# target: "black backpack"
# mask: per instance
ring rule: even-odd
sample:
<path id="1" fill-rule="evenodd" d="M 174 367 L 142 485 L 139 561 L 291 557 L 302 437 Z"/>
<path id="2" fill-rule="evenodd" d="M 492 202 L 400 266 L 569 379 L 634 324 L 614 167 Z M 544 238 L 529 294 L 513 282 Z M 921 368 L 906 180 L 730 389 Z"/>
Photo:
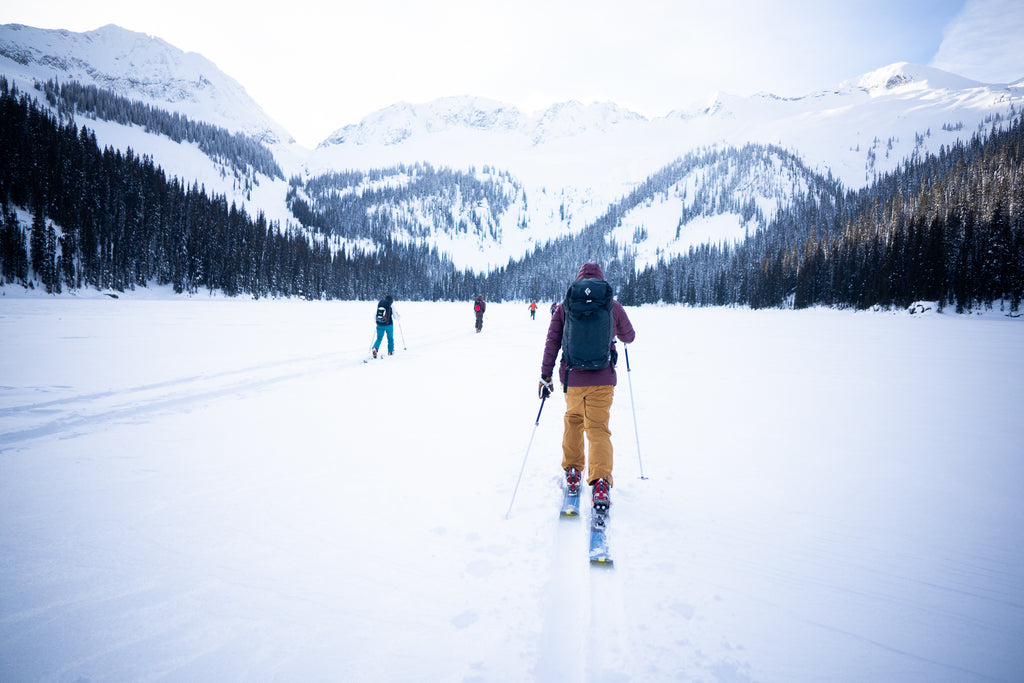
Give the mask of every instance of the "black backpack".
<path id="1" fill-rule="evenodd" d="M 594 278 L 583 278 L 573 282 L 567 290 L 563 304 L 565 319 L 562 338 L 562 354 L 568 368 L 576 368 L 584 370 L 599 370 L 611 365 L 611 347 L 614 331 L 612 286 L 606 281 Z"/>
<path id="2" fill-rule="evenodd" d="M 378 304 L 376 316 L 376 323 L 379 325 L 388 325 L 392 324 L 392 313 L 390 305 L 385 300 L 381 300 Z"/>

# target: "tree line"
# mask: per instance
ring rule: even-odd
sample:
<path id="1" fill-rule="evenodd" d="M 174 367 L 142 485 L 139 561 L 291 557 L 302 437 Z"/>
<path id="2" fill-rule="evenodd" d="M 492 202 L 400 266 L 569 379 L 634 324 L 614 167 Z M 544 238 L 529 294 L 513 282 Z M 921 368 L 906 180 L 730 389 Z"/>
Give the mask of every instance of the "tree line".
<path id="1" fill-rule="evenodd" d="M 675 282 L 661 270 L 667 266 L 661 262 L 655 270 L 659 276 L 657 286 L 648 286 L 655 278 L 646 269 L 638 282 L 633 246 L 617 242 L 611 235 L 631 212 L 647 203 L 675 195 L 683 202 L 676 223 L 676 238 L 688 222 L 700 217 L 734 213 L 754 235 L 765 232 L 769 220 L 754 198 L 754 194 L 776 201 L 776 206 L 799 205 L 805 196 L 826 197 L 830 203 L 840 201 L 843 194 L 840 184 L 829 175 L 823 176 L 810 169 L 794 154 L 778 146 L 749 143 L 740 148 L 711 148 L 695 150 L 663 167 L 640 183 L 579 233 L 557 238 L 537 247 L 530 253 L 489 274 L 482 286 L 485 292 L 500 293 L 507 298 L 560 299 L 581 263 L 591 261 L 602 263 L 605 275 L 619 293 L 620 299 L 631 304 L 662 301 L 679 302 Z M 696 297 L 688 303 L 711 305 L 712 301 L 697 301 Z M 698 255 L 705 251 L 703 247 L 690 253 Z M 725 247 L 715 247 L 715 253 Z"/>
<path id="2" fill-rule="evenodd" d="M 857 308 L 904 307 L 917 300 L 933 301 L 961 312 L 1002 300 L 1016 313 L 1024 290 L 1024 116 L 1019 116 L 1006 126 L 941 149 L 938 154 L 910 160 L 858 192 L 808 194 L 777 215 L 766 227 L 735 247 L 708 245 L 632 274 L 623 285 L 623 298 L 635 303 L 656 300 L 702 305 L 792 306 L 798 308 L 816 305 Z"/>
<path id="3" fill-rule="evenodd" d="M 404 237 L 424 241 L 441 232 L 452 234 L 471 234 L 493 240 L 500 240 L 500 219 L 520 195 L 525 203 L 525 193 L 510 174 L 485 168 L 483 178 L 478 177 L 474 169 L 464 172 L 447 168 L 436 168 L 427 162 L 366 171 L 349 171 L 326 173 L 303 180 L 297 177 L 290 178 L 286 200 L 288 208 L 302 225 L 324 233 L 350 239 L 370 239 L 377 242 Z"/>
<path id="4" fill-rule="evenodd" d="M 195 183 L 167 177 L 151 158 L 98 146 L 95 135 L 44 108 L 0 79 L 0 283 L 18 283 L 54 292 L 81 287 L 119 290 L 166 284 L 178 291 L 219 290 L 229 295 L 375 299 L 388 291 L 399 299 L 465 300 L 480 294 L 490 300 L 559 300 L 581 262 L 599 261 L 625 304 L 656 302 L 763 307 L 835 306 L 840 307 L 902 306 L 922 299 L 962 311 L 1003 299 L 1016 312 L 1024 289 L 1024 117 L 923 158 L 916 156 L 860 191 L 845 191 L 838 182 L 806 169 L 796 156 L 770 145 L 696 151 L 656 172 L 579 233 L 557 238 L 492 273 L 461 271 L 433 247 L 398 240 L 383 222 L 370 231 L 377 246 L 363 250 L 342 246 L 378 205 L 398 206 L 429 194 L 446 193 L 500 210 L 521 191 L 509 176 L 486 169 L 491 181 L 426 165 L 292 180 L 291 208 L 316 230 L 284 228 L 260 215 L 255 217 Z M 697 193 L 684 204 L 680 227 L 697 215 L 735 212 L 756 228 L 739 244 L 704 245 L 638 270 L 631 244 L 620 244 L 610 237 L 631 210 L 685 186 Z M 778 185 L 771 192 L 792 194 L 772 216 L 765 216 L 753 201 L 729 186 L 748 183 L 753 168 L 791 168 L 792 186 Z M 684 185 L 697 172 L 707 180 L 704 186 Z M 397 172 L 411 180 L 399 186 L 388 182 Z M 363 194 L 348 209 L 341 196 Z M 23 226 L 15 206 L 32 216 Z"/>
<path id="5" fill-rule="evenodd" d="M 194 121 L 185 116 L 122 97 L 110 91 L 75 81 L 58 82 L 50 80 L 36 86 L 63 119 L 77 114 L 125 125 L 137 125 L 149 132 L 165 136 L 179 143 L 188 142 L 193 143 L 210 158 L 233 169 L 238 177 L 252 180 L 253 171 L 271 178 L 284 178 L 283 173 L 270 150 L 259 141 L 243 133 L 232 133 L 224 128 L 207 123 Z"/>
<path id="6" fill-rule="evenodd" d="M 119 291 L 154 285 L 169 285 L 178 293 L 195 293 L 201 289 L 218 290 L 232 296 L 376 299 L 387 289 L 402 298 L 465 298 L 471 295 L 450 262 L 428 248 L 384 243 L 372 251 L 347 250 L 301 230 L 285 229 L 260 214 L 253 219 L 222 195 L 209 196 L 202 186 L 167 177 L 151 158 L 99 147 L 93 132 L 62 121 L 0 77 L 0 268 L 0 283 L 14 283 L 56 292 L 85 287 Z M 31 225 L 23 226 L 14 207 L 21 207 L 32 215 Z"/>

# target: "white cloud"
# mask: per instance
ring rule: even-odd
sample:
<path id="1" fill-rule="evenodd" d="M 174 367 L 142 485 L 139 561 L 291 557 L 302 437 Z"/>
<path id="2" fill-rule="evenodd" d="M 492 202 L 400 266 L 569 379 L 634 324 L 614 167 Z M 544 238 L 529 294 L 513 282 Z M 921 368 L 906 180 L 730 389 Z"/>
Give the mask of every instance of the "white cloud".
<path id="1" fill-rule="evenodd" d="M 933 66 L 984 82 L 996 83 L 1013 82 L 1024 77 L 1024 3 L 1019 0 L 968 0 L 959 15 L 947 26 L 940 46 L 932 61 Z"/>

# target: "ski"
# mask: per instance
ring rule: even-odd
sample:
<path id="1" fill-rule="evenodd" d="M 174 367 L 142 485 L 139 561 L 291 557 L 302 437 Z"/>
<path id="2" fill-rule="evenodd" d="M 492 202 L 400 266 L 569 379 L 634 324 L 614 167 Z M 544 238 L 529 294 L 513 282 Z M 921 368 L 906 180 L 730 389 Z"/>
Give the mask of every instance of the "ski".
<path id="1" fill-rule="evenodd" d="M 577 486 L 574 494 L 570 488 L 566 486 L 564 492 L 563 502 L 561 507 L 560 516 L 564 518 L 579 517 L 580 509 L 580 493 L 581 487 Z"/>
<path id="2" fill-rule="evenodd" d="M 613 566 L 613 560 L 608 549 L 607 534 L 608 510 L 605 506 L 604 508 L 592 508 L 589 553 L 589 560 L 592 565 L 609 567 Z M 563 500 L 560 512 L 560 518 L 573 518 L 580 516 L 580 494 L 583 487 L 577 486 L 574 490 L 563 484 Z"/>
<path id="3" fill-rule="evenodd" d="M 580 510 L 580 495 L 582 490 L 581 477 L 579 471 L 575 468 L 571 467 L 565 470 L 565 477 L 562 482 L 564 495 L 560 515 L 562 517 L 575 517 L 579 516 Z"/>
<path id="4" fill-rule="evenodd" d="M 607 539 L 607 526 L 608 514 L 607 510 L 601 510 L 593 509 L 591 519 L 591 525 L 589 558 L 592 565 L 613 567 L 613 560 L 609 551 Z"/>

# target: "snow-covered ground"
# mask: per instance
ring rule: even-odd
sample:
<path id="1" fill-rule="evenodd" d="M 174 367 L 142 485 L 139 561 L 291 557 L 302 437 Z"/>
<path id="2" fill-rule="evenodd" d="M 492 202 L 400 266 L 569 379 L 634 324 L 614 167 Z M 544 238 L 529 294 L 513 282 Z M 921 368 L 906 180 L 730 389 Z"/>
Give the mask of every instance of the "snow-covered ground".
<path id="1" fill-rule="evenodd" d="M 560 395 L 545 403 L 510 516 L 505 517 L 539 408 L 536 387 L 547 312 L 530 321 L 525 303 L 489 306 L 482 335 L 474 333 L 470 304 L 396 303 L 401 325 L 395 357 L 362 364 L 371 339 L 373 304 L 125 297 L 0 297 L 0 681 L 348 681 L 1015 681 L 1024 669 L 1024 517 L 1021 407 L 1024 403 L 1024 322 L 993 313 L 985 316 L 647 307 L 628 310 L 638 333 L 611 414 L 616 461 L 610 540 L 616 564 L 610 571 L 587 564 L 585 520 L 559 520 Z M 633 431 L 632 394 L 640 439 Z"/>

